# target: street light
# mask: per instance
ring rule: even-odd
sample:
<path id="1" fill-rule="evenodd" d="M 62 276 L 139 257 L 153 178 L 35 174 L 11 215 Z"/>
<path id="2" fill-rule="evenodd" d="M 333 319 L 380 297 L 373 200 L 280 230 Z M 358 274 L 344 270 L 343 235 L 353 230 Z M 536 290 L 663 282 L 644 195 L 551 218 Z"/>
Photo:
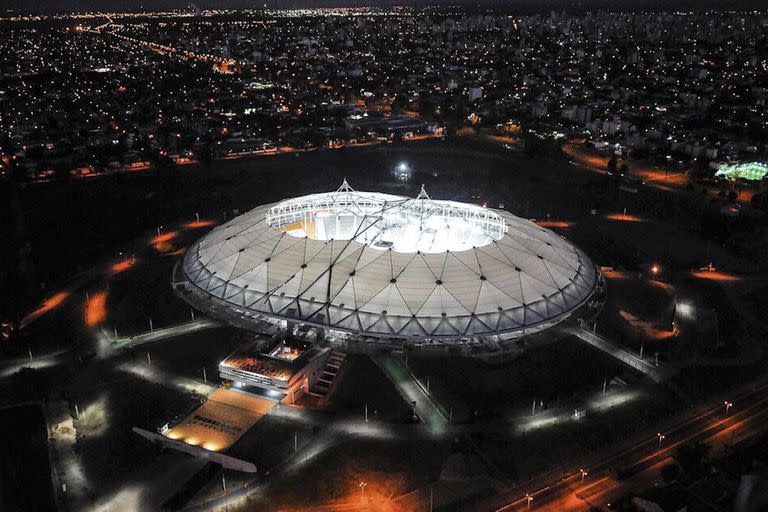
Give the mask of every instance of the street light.
<path id="1" fill-rule="evenodd" d="M 726 408 L 725 413 L 726 417 L 728 414 L 729 410 L 733 405 L 733 403 L 729 401 L 725 401 L 724 404 Z"/>
<path id="2" fill-rule="evenodd" d="M 364 490 L 367 485 L 367 483 L 363 481 L 360 481 L 358 485 L 361 489 L 361 494 L 364 498 Z"/>
<path id="3" fill-rule="evenodd" d="M 585 476 L 589 473 L 586 470 L 582 469 L 579 470 L 579 471 L 581 475 L 581 480 L 583 483 Z"/>
<path id="4" fill-rule="evenodd" d="M 658 449 L 662 448 L 661 447 L 662 442 L 665 438 L 665 435 L 661 433 L 657 433 L 657 436 L 659 441 L 658 445 Z"/>
<path id="5" fill-rule="evenodd" d="M 530 506 L 533 499 L 533 496 L 529 494 L 526 494 L 527 504 L 527 509 L 530 509 Z"/>
<path id="6" fill-rule="evenodd" d="M 653 264 L 650 269 L 651 272 L 654 279 L 655 279 L 660 271 L 660 269 L 659 265 L 655 264 Z"/>

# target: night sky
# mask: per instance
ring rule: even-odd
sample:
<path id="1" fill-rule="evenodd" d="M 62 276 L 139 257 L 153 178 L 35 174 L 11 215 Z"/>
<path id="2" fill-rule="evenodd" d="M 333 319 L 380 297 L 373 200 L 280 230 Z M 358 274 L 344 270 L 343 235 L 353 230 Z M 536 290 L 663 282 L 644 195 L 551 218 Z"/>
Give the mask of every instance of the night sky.
<path id="1" fill-rule="evenodd" d="M 634 10 L 641 9 L 655 10 L 662 9 L 742 9 L 765 8 L 765 0 L 730 0 L 726 2 L 719 0 L 483 0 L 479 2 L 474 0 L 296 0 L 199 0 L 193 3 L 202 9 L 233 8 L 261 8 L 265 3 L 271 8 L 330 7 L 341 6 L 377 6 L 386 7 L 394 5 L 479 5 L 499 7 L 523 11 L 557 9 L 565 9 L 571 11 L 590 9 Z M 160 10 L 188 8 L 191 2 L 183 0 L 0 0 L 0 11 L 5 12 L 9 11 L 24 12 L 79 12 L 92 10 L 109 11 Z"/>

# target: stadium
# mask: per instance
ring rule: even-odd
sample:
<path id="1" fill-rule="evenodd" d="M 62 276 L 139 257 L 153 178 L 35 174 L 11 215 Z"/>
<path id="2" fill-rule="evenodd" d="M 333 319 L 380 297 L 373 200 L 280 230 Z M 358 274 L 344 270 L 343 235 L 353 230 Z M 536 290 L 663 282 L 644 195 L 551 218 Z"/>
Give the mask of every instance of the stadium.
<path id="1" fill-rule="evenodd" d="M 592 261 L 581 250 L 557 234 L 507 212 L 459 202 L 430 199 L 423 188 L 416 198 L 353 190 L 346 182 L 335 192 L 312 194 L 258 207 L 218 227 L 191 246 L 174 272 L 174 287 L 187 302 L 215 319 L 256 332 L 266 321 L 288 327 L 315 328 L 325 339 L 350 341 L 462 343 L 479 339 L 512 339 L 550 327 L 568 317 L 588 303 L 598 285 L 599 275 Z"/>

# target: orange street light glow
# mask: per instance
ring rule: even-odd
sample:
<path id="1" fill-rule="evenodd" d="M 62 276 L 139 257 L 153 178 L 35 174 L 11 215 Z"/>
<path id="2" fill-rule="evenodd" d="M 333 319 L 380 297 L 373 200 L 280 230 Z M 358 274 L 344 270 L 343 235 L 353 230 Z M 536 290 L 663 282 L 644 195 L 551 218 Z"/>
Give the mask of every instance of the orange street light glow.
<path id="1" fill-rule="evenodd" d="M 162 242 L 167 242 L 175 238 L 179 234 L 174 231 L 168 231 L 170 232 L 163 233 L 153 237 L 150 241 L 150 243 L 155 244 L 164 243 Z"/>
<path id="2" fill-rule="evenodd" d="M 645 222 L 645 219 L 641 217 L 629 214 L 609 214 L 605 216 L 606 219 L 619 221 L 630 222 Z"/>
<path id="3" fill-rule="evenodd" d="M 90 299 L 87 301 L 85 311 L 85 322 L 87 326 L 92 327 L 101 324 L 106 318 L 106 306 L 107 294 L 105 290 L 97 293 L 90 295 Z"/>
<path id="4" fill-rule="evenodd" d="M 27 315 L 20 321 L 20 328 L 24 328 L 38 318 L 48 312 L 56 308 L 68 298 L 69 292 L 62 291 L 44 300 L 43 304 L 38 308 Z"/>
<path id="5" fill-rule="evenodd" d="M 119 274 L 125 271 L 130 269 L 135 264 L 135 260 L 131 258 L 128 258 L 115 263 L 111 266 L 110 273 L 113 276 Z"/>
<path id="6" fill-rule="evenodd" d="M 671 293 L 674 293 L 675 289 L 675 288 L 672 284 L 661 281 L 656 280 L 648 281 L 648 283 L 652 286 L 656 287 Z"/>
<path id="7" fill-rule="evenodd" d="M 185 224 L 184 223 L 184 227 L 188 229 L 197 229 L 214 225 L 216 223 L 210 220 L 198 220 L 196 221 L 192 221 Z"/>
<path id="8" fill-rule="evenodd" d="M 691 273 L 694 277 L 716 281 L 725 282 L 732 282 L 739 281 L 742 279 L 738 276 L 719 271 L 697 271 Z"/>
<path id="9" fill-rule="evenodd" d="M 181 256 L 186 252 L 187 248 L 188 247 L 184 246 L 172 252 L 166 252 L 166 255 L 169 256 L 175 257 L 176 256 Z"/>
<path id="10" fill-rule="evenodd" d="M 164 253 L 169 252 L 173 250 L 173 246 L 170 242 L 178 236 L 178 232 L 174 231 L 170 231 L 165 233 L 160 234 L 150 239 L 150 244 L 159 252 Z"/>
<path id="11" fill-rule="evenodd" d="M 604 267 L 599 270 L 603 276 L 608 279 L 626 279 L 630 277 L 630 273 L 626 271 L 618 270 L 613 269 L 608 267 Z"/>
<path id="12" fill-rule="evenodd" d="M 569 228 L 575 224 L 573 222 L 565 221 L 535 221 L 536 224 L 542 227 L 549 228 L 561 228 L 565 229 Z"/>

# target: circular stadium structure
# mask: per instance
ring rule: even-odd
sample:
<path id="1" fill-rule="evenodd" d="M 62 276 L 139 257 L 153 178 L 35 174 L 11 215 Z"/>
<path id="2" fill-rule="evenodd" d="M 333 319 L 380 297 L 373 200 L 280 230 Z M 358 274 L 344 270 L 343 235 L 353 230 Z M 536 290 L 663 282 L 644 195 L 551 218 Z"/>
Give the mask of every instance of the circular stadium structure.
<path id="1" fill-rule="evenodd" d="M 447 341 L 496 336 L 504 340 L 544 329 L 568 317 L 590 299 L 599 280 L 595 266 L 581 250 L 557 234 L 507 212 L 454 201 L 432 200 L 424 190 L 415 198 L 354 190 L 345 182 L 337 191 L 304 196 L 258 207 L 218 227 L 190 247 L 183 259 L 180 279 L 186 300 L 214 317 L 242 327 L 266 320 L 308 324 L 345 337 Z"/>

